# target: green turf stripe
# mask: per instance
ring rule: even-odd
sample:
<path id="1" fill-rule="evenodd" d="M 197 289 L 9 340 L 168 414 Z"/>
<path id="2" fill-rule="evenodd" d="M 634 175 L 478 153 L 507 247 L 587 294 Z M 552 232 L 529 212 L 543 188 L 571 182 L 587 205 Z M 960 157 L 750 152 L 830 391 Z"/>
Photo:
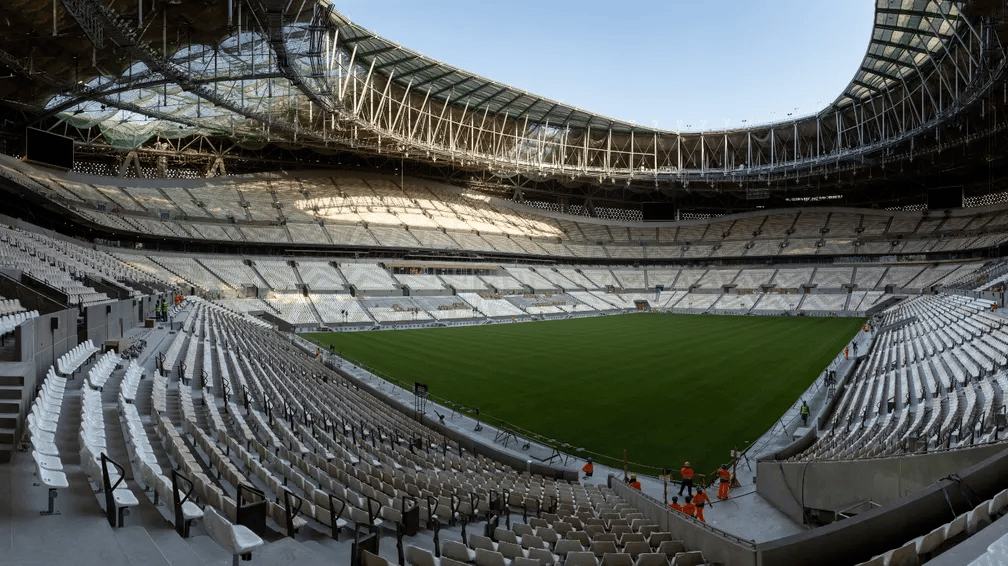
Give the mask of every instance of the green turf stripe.
<path id="1" fill-rule="evenodd" d="M 710 471 L 725 460 L 733 446 L 745 447 L 771 426 L 819 374 L 861 326 L 862 319 L 654 314 L 638 314 L 528 323 L 378 332 L 308 334 L 309 338 L 324 346 L 332 344 L 346 357 L 360 361 L 403 382 L 429 382 L 431 393 L 566 443 L 618 457 L 626 447 L 630 460 L 658 467 L 665 461 L 675 466 L 688 458 L 699 471 Z"/>

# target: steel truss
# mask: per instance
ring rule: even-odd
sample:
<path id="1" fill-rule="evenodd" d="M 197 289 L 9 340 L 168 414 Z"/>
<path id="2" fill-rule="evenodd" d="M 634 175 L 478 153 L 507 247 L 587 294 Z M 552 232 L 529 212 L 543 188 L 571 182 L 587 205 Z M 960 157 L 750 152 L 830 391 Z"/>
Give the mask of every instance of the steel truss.
<path id="1" fill-rule="evenodd" d="M 332 77 L 339 85 L 340 117 L 357 132 L 356 141 L 378 151 L 443 161 L 504 176 L 518 174 L 535 178 L 555 178 L 609 185 L 653 182 L 656 187 L 715 181 L 725 183 L 786 178 L 788 174 L 819 174 L 861 164 L 868 156 L 886 161 L 886 150 L 924 135 L 941 136 L 946 125 L 979 100 L 992 94 L 1005 80 L 1005 51 L 987 20 L 977 28 L 957 10 L 954 19 L 947 13 L 933 12 L 931 16 L 951 23 L 940 30 L 930 23 L 925 30 L 941 40 L 941 49 L 917 63 L 914 57 L 889 61 L 914 71 L 901 77 L 891 77 L 885 88 L 870 92 L 865 99 L 854 99 L 847 93 L 818 115 L 788 122 L 721 132 L 684 133 L 634 128 L 622 124 L 579 130 L 562 121 L 534 122 L 528 116 L 491 113 L 488 106 L 473 109 L 453 101 L 450 94 L 439 97 L 434 77 L 403 83 L 396 79 L 396 65 L 376 71 L 376 58 L 362 57 L 357 42 L 341 43 Z M 933 9 L 958 7 L 951 1 L 933 5 Z M 864 72 L 854 79 L 863 83 Z M 882 56 L 870 55 L 867 59 L 878 60 Z"/>
<path id="2" fill-rule="evenodd" d="M 42 123 L 88 100 L 199 129 L 198 135 L 216 135 L 396 162 L 476 185 L 512 187 L 518 201 L 522 187 L 531 194 L 544 187 L 563 198 L 579 194 L 597 202 L 648 191 L 730 190 L 743 194 L 757 183 L 767 187 L 818 177 L 852 175 L 866 167 L 881 168 L 972 140 L 983 132 L 1003 131 L 1003 127 L 976 119 L 1003 96 L 1006 62 L 1005 51 L 991 19 L 963 14 L 964 3 L 951 1 L 921 2 L 923 10 L 877 8 L 876 36 L 861 69 L 835 103 L 815 116 L 734 130 L 690 133 L 650 129 L 586 113 L 465 73 L 360 31 L 323 1 L 241 0 L 227 7 L 239 6 L 236 65 L 218 76 L 215 62 L 219 46 L 205 46 L 169 59 L 166 39 L 160 51 L 141 40 L 141 29 L 95 0 L 60 0 L 66 5 L 85 5 L 101 20 L 102 41 L 113 41 L 147 69 L 134 76 L 121 76 L 95 87 L 58 84 L 68 97 L 35 117 Z M 212 122 L 119 101 L 118 93 L 176 84 L 182 94 L 232 113 L 241 120 L 226 132 Z M 270 78 L 270 98 L 249 101 L 215 83 Z M 260 34 L 249 39 L 241 32 L 241 5 Z M 267 61 L 256 60 L 246 42 L 256 43 L 269 45 Z M 930 49 L 890 39 L 886 31 L 907 34 Z M 887 23 L 912 13 L 916 28 Z M 213 73 L 195 68 L 213 50 Z M 97 153 L 105 152 L 96 136 L 84 142 Z M 288 96 L 273 96 L 274 85 L 287 87 Z M 903 49 L 900 55 L 885 55 L 885 46 Z M 972 129 L 965 134 L 953 130 L 965 121 Z M 140 148 L 140 153 L 165 151 L 160 146 Z M 144 29 L 164 14 L 151 14 Z"/>

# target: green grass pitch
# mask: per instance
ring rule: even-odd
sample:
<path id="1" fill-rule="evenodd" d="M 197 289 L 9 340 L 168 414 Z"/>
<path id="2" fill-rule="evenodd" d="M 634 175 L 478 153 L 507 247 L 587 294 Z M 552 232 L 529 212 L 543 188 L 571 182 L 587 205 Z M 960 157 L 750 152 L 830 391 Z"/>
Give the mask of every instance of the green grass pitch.
<path id="1" fill-rule="evenodd" d="M 401 382 L 428 382 L 431 395 L 481 410 L 492 425 L 498 418 L 549 438 L 607 456 L 602 462 L 616 466 L 626 448 L 631 467 L 654 476 L 665 462 L 676 471 L 686 459 L 701 473 L 709 473 L 728 461 L 731 448 L 743 449 L 765 432 L 815 379 L 860 328 L 863 319 L 655 314 L 633 314 L 553 321 L 413 330 L 310 334 L 306 337 L 325 347 L 333 343 L 338 352 Z"/>

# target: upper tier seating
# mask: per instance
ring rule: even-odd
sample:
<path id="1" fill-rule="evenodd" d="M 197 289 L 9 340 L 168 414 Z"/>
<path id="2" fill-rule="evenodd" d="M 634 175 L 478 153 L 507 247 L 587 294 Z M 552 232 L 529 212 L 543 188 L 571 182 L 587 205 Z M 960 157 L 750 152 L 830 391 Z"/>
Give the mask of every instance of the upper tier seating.
<path id="1" fill-rule="evenodd" d="M 339 266 L 340 271 L 348 283 L 359 290 L 370 291 L 391 291 L 399 288 L 399 285 L 386 270 L 376 264 L 368 263 L 344 263 Z"/>
<path id="2" fill-rule="evenodd" d="M 885 310 L 882 315 L 881 328 L 900 322 L 908 323 L 882 332 L 875 339 L 866 359 L 849 380 L 827 433 L 796 459 L 830 459 L 870 457 L 991 441 L 995 436 L 994 409 L 1005 402 L 1004 394 L 1008 389 L 1008 358 L 1008 326 L 1002 318 L 988 314 L 991 302 L 953 295 L 913 297 Z"/>

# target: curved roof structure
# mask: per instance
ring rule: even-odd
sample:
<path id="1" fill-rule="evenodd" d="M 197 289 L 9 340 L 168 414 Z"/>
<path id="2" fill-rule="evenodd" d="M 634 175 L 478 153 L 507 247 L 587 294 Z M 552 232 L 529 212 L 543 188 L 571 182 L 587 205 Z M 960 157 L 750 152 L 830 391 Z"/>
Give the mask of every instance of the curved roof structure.
<path id="1" fill-rule="evenodd" d="M 860 68 L 847 87 L 834 104 L 838 106 L 868 99 L 880 95 L 897 84 L 934 68 L 941 59 L 951 56 L 970 41 L 972 30 L 958 3 L 947 0 L 877 0 L 875 22 L 871 40 Z"/>
<path id="2" fill-rule="evenodd" d="M 0 41 L 0 63 L 31 86 L 0 92 L 25 115 L 25 123 L 69 126 L 84 133 L 86 145 L 104 144 L 121 151 L 158 151 L 197 136 L 216 138 L 210 151 L 220 156 L 224 145 L 255 150 L 268 146 L 391 157 L 507 185 L 524 179 L 579 184 L 611 192 L 618 187 L 669 194 L 702 184 L 748 191 L 753 183 L 785 184 L 789 178 L 852 174 L 864 166 L 907 159 L 959 142 L 939 127 L 967 117 L 975 101 L 990 97 L 1005 76 L 1004 30 L 994 26 L 993 6 L 949 0 L 877 0 L 873 36 L 859 71 L 835 101 L 816 115 L 777 123 L 724 131 L 680 132 L 649 128 L 554 101 L 443 63 L 376 35 L 335 11 L 328 0 L 236 0 L 214 8 L 203 2 L 158 3 L 151 14 L 131 1 L 60 0 L 54 16 L 24 0 L 13 0 L 9 8 L 34 29 L 53 26 L 52 38 L 34 31 L 31 40 L 50 47 L 25 51 L 16 36 Z M 90 52 L 91 64 L 80 62 Z"/>
<path id="3" fill-rule="evenodd" d="M 379 76 L 398 88 L 473 113 L 567 130 L 611 131 L 618 134 L 652 135 L 656 130 L 567 105 L 458 68 L 423 55 L 369 31 L 329 8 L 327 0 L 319 0 L 318 7 L 300 10 L 298 14 L 283 14 L 280 34 L 274 34 L 271 27 L 242 31 L 239 27 L 214 44 L 192 43 L 177 47 L 170 61 L 185 67 L 194 78 L 229 92 L 237 92 L 247 108 L 264 108 L 277 91 L 287 98 L 295 81 L 304 84 L 304 76 L 317 76 L 323 59 L 334 58 L 340 65 Z M 924 0 L 878 0 L 874 31 L 864 61 L 848 87 L 824 113 L 878 96 L 898 84 L 926 74 L 941 61 L 969 44 L 971 29 L 956 2 Z M 158 73 L 139 60 L 118 76 L 95 76 L 87 85 L 98 92 L 116 92 L 116 106 L 89 99 L 88 92 L 54 96 L 48 105 L 79 125 L 100 125 L 114 144 L 138 145 L 154 134 L 173 137 L 192 133 L 192 128 L 208 131 L 229 131 L 237 113 L 214 110 L 211 104 L 200 104 L 200 96 L 157 83 Z M 309 86 L 311 101 L 332 110 L 332 91 L 322 82 Z M 278 66 L 282 59 L 271 51 L 283 45 L 289 67 L 300 75 L 294 82 Z M 322 54 L 319 43 L 331 40 L 337 51 Z M 176 124 L 163 128 L 154 126 L 158 120 L 185 124 L 179 133 Z M 329 28 L 326 36 L 311 37 L 324 25 Z M 242 74 L 258 65 L 259 74 Z M 132 103 L 138 108 L 121 108 Z"/>

